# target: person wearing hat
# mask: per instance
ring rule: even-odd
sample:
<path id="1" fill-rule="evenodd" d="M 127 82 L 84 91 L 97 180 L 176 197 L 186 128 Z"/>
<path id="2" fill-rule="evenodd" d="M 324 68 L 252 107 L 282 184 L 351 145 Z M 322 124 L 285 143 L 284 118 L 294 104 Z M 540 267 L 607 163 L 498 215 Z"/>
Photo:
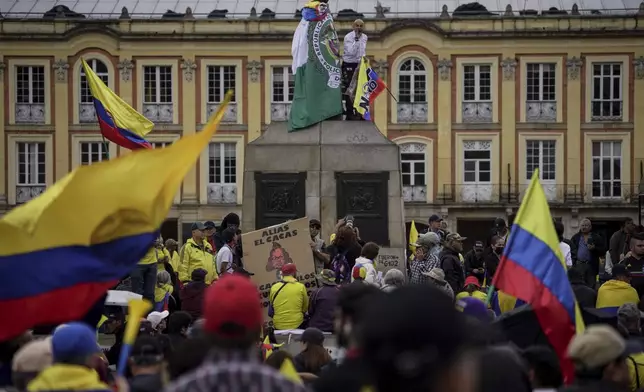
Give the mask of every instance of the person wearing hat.
<path id="1" fill-rule="evenodd" d="M 485 275 L 485 270 L 484 257 L 485 259 L 484 245 L 482 241 L 476 241 L 473 247 L 469 252 L 465 254 L 464 259 L 464 267 L 466 276 L 475 276 L 478 280 L 480 285 L 484 283 Z"/>
<path id="2" fill-rule="evenodd" d="M 166 310 L 162 312 L 152 312 L 148 315 L 146 319 L 150 322 L 153 329 L 159 333 L 162 333 L 166 329 L 167 323 L 167 318 L 169 315 L 169 311 Z"/>
<path id="3" fill-rule="evenodd" d="M 323 267 L 329 264 L 330 260 L 328 254 L 324 253 L 326 246 L 325 242 L 321 237 L 321 224 L 319 220 L 315 219 L 311 219 L 309 223 L 309 227 L 311 240 L 310 244 L 313 254 L 316 272 L 318 272 L 325 268 Z"/>
<path id="4" fill-rule="evenodd" d="M 548 392 L 558 390 L 563 384 L 563 376 L 557 355 L 551 347 L 542 345 L 535 345 L 528 347 L 521 352 L 522 356 L 527 363 L 530 373 L 531 383 L 533 387 L 533 392 Z"/>
<path id="5" fill-rule="evenodd" d="M 612 274 L 612 279 L 603 284 L 598 290 L 596 308 L 601 309 L 615 315 L 619 307 L 627 303 L 639 304 L 640 300 L 636 290 L 630 284 L 630 273 L 625 265 L 621 264 L 613 265 Z"/>
<path id="6" fill-rule="evenodd" d="M 31 341 L 20 348 L 13 357 L 12 362 L 12 377 L 13 385 L 20 391 L 26 390 L 28 384 L 43 370 L 52 365 L 53 359 L 51 337 L 43 339 Z"/>
<path id="7" fill-rule="evenodd" d="M 53 364 L 42 371 L 28 385 L 27 391 L 110 391 L 110 387 L 101 381 L 95 369 L 102 360 L 100 347 L 97 343 L 95 331 L 84 323 L 72 322 L 55 331 L 51 339 Z"/>
<path id="8" fill-rule="evenodd" d="M 308 310 L 309 304 L 309 300 L 306 288 L 303 284 L 297 281 L 297 269 L 295 264 L 286 264 L 281 269 L 282 278 L 280 282 L 273 284 L 270 290 L 269 299 L 270 306 L 273 310 L 273 315 L 269 314 L 272 318 L 276 330 L 298 329 L 304 321 L 304 315 Z"/>
<path id="9" fill-rule="evenodd" d="M 206 360 L 195 370 L 166 387 L 165 392 L 216 391 L 229 391 L 238 390 L 242 384 L 245 390 L 255 390 L 265 392 L 281 391 L 290 392 L 305 392 L 305 388 L 286 379 L 276 370 L 267 367 L 262 364 L 256 348 L 260 339 L 263 322 L 263 315 L 260 299 L 260 293 L 254 283 L 245 277 L 234 275 L 224 275 L 216 284 L 208 288 L 204 302 L 204 338 L 211 346 L 211 351 Z"/>
<path id="10" fill-rule="evenodd" d="M 128 361 L 132 376 L 129 380 L 130 392 L 146 392 L 161 391 L 164 385 L 162 375 L 164 355 L 163 354 L 163 349 L 160 342 L 157 337 L 149 336 L 138 336 L 131 350 Z"/>
<path id="11" fill-rule="evenodd" d="M 206 271 L 205 283 L 210 284 L 218 278 L 215 268 L 215 262 L 213 254 L 213 250 L 209 243 L 204 240 L 204 235 L 205 227 L 203 223 L 199 222 L 194 222 L 191 228 L 192 232 L 192 236 L 180 250 L 179 265 L 179 279 L 184 284 L 191 281 L 192 272 L 197 269 L 202 269 Z"/>
<path id="12" fill-rule="evenodd" d="M 230 228 L 236 231 L 240 228 L 240 217 L 235 213 L 228 213 L 222 220 L 219 227 L 217 227 L 213 238 L 215 242 L 215 247 L 212 249 L 219 249 L 224 246 L 225 242 L 224 238 L 222 236 L 223 232 L 228 228 Z"/>
<path id="13" fill-rule="evenodd" d="M 590 325 L 581 333 L 576 334 L 568 346 L 567 354 L 574 364 L 575 368 L 575 379 L 574 384 L 559 390 L 562 392 L 626 392 L 630 390 L 630 377 L 626 359 L 628 355 L 627 346 L 623 338 L 610 325 Z"/>
<path id="14" fill-rule="evenodd" d="M 465 280 L 464 286 L 464 290 L 456 295 L 456 300 L 467 298 L 474 298 L 479 300 L 485 303 L 487 299 L 487 294 L 481 291 L 481 286 L 476 276 L 470 275 Z"/>
<path id="15" fill-rule="evenodd" d="M 205 222 L 204 223 L 204 240 L 209 243 L 214 252 L 218 251 L 219 248 L 216 246 L 216 242 L 215 241 L 214 236 L 216 232 L 216 226 L 214 222 L 212 221 L 207 221 Z"/>
<path id="16" fill-rule="evenodd" d="M 429 278 L 424 274 L 439 266 L 439 260 L 435 251 L 434 250 L 440 247 L 440 238 L 435 232 L 431 232 L 419 235 L 417 241 L 411 245 L 416 247 L 415 260 L 411 263 L 410 270 L 410 283 L 415 284 L 423 284 L 429 282 Z"/>
<path id="17" fill-rule="evenodd" d="M 445 279 L 455 293 L 460 292 L 464 284 L 464 274 L 460 256 L 463 249 L 463 242 L 467 237 L 462 237 L 457 233 L 450 233 L 445 238 L 443 249 L 439 257 L 441 267 L 445 274 Z"/>
<path id="18" fill-rule="evenodd" d="M 315 375 L 319 375 L 323 368 L 332 362 L 332 358 L 323 344 L 325 339 L 324 333 L 320 329 L 308 327 L 303 333 L 301 337 L 301 342 L 304 346 L 304 349 L 294 357 L 293 362 L 295 369 L 300 373 L 309 373 Z"/>
<path id="19" fill-rule="evenodd" d="M 627 348 L 631 354 L 627 359 L 627 363 L 631 377 L 631 390 L 639 392 L 644 385 L 644 341 L 641 330 L 641 318 L 643 314 L 635 304 L 628 303 L 621 306 L 617 312 L 617 317 L 618 325 L 624 329 L 623 337 L 626 339 Z"/>
<path id="20" fill-rule="evenodd" d="M 431 232 L 435 233 L 439 236 L 441 243 L 443 242 L 447 233 L 442 228 L 443 218 L 438 215 L 434 214 L 432 215 L 431 215 L 428 221 L 429 224 L 428 233 Z"/>
<path id="21" fill-rule="evenodd" d="M 451 287 L 445 279 L 445 275 L 443 270 L 439 268 L 434 268 L 427 272 L 422 272 L 429 280 L 429 282 L 449 296 L 450 298 L 454 299 L 454 293 Z"/>
<path id="22" fill-rule="evenodd" d="M 339 289 L 335 281 L 336 279 L 334 272 L 328 269 L 323 269 L 318 276 L 318 280 L 322 285 L 312 292 L 310 298 L 308 311 L 309 317 L 309 327 L 318 329 L 324 332 L 334 332 L 334 316 L 339 294 Z"/>
<path id="23" fill-rule="evenodd" d="M 204 269 L 196 269 L 192 271 L 191 280 L 181 288 L 181 310 L 189 313 L 193 319 L 201 318 L 202 314 L 203 301 L 208 284 L 204 281 L 207 273 Z"/>
<path id="24" fill-rule="evenodd" d="M 165 242 L 165 249 L 167 249 L 170 255 L 170 263 L 174 271 L 177 272 L 179 267 L 179 254 L 178 250 L 179 244 L 176 240 L 172 239 L 167 239 Z"/>

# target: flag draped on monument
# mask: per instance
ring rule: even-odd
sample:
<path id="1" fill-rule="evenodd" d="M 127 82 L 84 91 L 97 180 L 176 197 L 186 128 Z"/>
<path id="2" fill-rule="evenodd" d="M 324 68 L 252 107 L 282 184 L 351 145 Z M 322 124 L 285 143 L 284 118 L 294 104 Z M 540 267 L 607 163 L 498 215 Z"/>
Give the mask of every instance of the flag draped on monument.
<path id="1" fill-rule="evenodd" d="M 329 12 L 327 4 L 317 1 L 311 1 L 306 4 L 302 10 L 302 18 L 294 34 L 292 45 L 292 70 L 295 77 L 295 85 L 288 126 L 290 132 L 306 128 L 342 113 L 341 69 L 339 51 L 339 42 L 333 22 L 333 17 Z"/>

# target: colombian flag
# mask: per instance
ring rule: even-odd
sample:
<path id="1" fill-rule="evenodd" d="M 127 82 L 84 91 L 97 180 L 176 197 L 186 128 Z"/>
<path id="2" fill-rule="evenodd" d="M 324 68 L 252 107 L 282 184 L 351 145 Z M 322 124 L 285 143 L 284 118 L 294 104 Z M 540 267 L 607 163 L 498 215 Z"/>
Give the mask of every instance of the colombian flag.
<path id="1" fill-rule="evenodd" d="M 103 81 L 99 78 L 87 64 L 84 59 L 81 59 L 84 70 L 91 93 L 94 99 L 94 104 L 101 132 L 104 137 L 114 143 L 122 147 L 132 150 L 144 148 L 151 148 L 150 143 L 143 137 L 150 132 L 154 125 L 152 122 L 139 113 L 106 86 Z"/>
<path id="2" fill-rule="evenodd" d="M 569 382 L 574 375 L 574 366 L 566 357 L 566 352 L 569 342 L 576 333 L 582 333 L 585 327 L 579 307 L 567 277 L 565 261 L 559 249 L 557 237 L 545 194 L 540 184 L 537 170 L 533 175 L 531 183 L 524 197 L 513 225 L 494 279 L 493 285 L 506 293 L 530 304 L 535 312 L 542 328 L 559 357 L 565 378 Z"/>
<path id="3" fill-rule="evenodd" d="M 372 121 L 373 119 L 370 112 L 371 107 L 380 93 L 386 89 L 386 85 L 373 69 L 370 66 L 369 60 L 365 57 L 362 57 L 361 63 L 358 72 L 357 82 L 354 101 L 353 105 L 356 111 L 361 114 L 365 120 Z"/>
<path id="4" fill-rule="evenodd" d="M 11 338 L 38 324 L 61 323 L 81 318 L 101 296 L 134 268 L 158 236 L 158 231 L 165 219 L 184 177 L 192 167 L 215 133 L 231 95 L 227 94 L 225 101 L 202 132 L 181 139 L 168 148 L 142 151 L 101 163 L 77 168 L 37 198 L 12 210 L 0 220 L 0 338 L 0 342 Z"/>

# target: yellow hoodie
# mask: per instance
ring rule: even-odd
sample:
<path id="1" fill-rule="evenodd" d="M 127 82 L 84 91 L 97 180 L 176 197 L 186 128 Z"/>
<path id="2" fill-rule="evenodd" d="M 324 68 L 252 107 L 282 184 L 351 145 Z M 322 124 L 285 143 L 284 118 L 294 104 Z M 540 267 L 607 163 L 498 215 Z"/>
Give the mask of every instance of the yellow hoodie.
<path id="1" fill-rule="evenodd" d="M 27 391 L 38 391 L 110 391 L 109 386 L 100 381 L 98 373 L 92 369 L 85 367 L 76 365 L 54 364 L 44 370 L 33 380 L 28 384 Z"/>
<path id="2" fill-rule="evenodd" d="M 622 305 L 628 303 L 639 304 L 640 301 L 637 292 L 629 283 L 613 279 L 605 283 L 599 288 L 597 297 L 596 308 L 608 308 L 616 310 Z"/>
<path id="3" fill-rule="evenodd" d="M 158 283 L 155 289 L 155 302 L 159 302 L 163 300 L 165 297 L 166 293 L 170 295 L 173 293 L 173 288 L 172 284 L 168 283 L 160 285 Z"/>

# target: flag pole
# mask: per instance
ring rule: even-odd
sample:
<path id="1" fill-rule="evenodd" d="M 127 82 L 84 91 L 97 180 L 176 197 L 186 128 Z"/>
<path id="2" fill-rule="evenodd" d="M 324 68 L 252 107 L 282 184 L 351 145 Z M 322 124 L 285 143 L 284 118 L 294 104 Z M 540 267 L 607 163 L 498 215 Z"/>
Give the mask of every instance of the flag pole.
<path id="1" fill-rule="evenodd" d="M 109 142 L 107 141 L 106 140 L 104 136 L 102 134 L 102 138 L 104 149 L 104 156 L 106 160 L 108 160 L 110 159 L 109 152 Z"/>

